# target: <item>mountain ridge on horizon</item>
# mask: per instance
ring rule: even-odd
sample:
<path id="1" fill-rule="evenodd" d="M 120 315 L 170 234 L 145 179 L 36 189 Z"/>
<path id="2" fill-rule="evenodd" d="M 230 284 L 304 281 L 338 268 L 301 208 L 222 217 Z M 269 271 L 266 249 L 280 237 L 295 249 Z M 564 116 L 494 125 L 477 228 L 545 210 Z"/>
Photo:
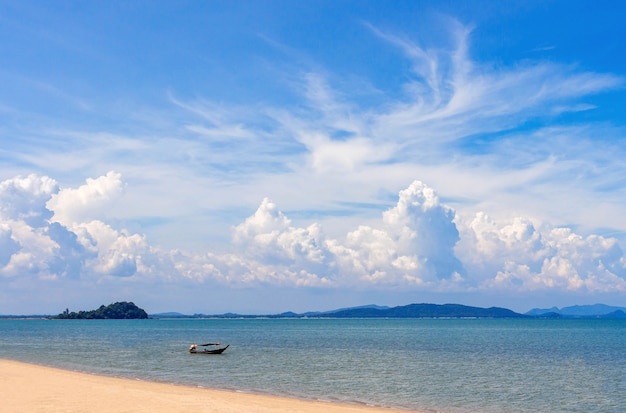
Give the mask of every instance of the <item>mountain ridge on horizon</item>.
<path id="1" fill-rule="evenodd" d="M 604 316 L 618 312 L 622 312 L 626 313 L 626 307 L 613 306 L 597 303 L 596 304 L 586 305 L 576 305 L 559 308 L 558 307 L 544 308 L 535 308 L 525 313 L 526 315 L 535 316 L 540 316 L 552 313 L 567 317 L 591 317 Z"/>
<path id="2" fill-rule="evenodd" d="M 545 310 L 534 309 L 522 314 L 506 308 L 498 307 L 483 308 L 458 304 L 438 304 L 420 303 L 391 307 L 372 304 L 326 311 L 312 311 L 301 313 L 289 311 L 276 314 L 239 314 L 235 313 L 186 315 L 174 312 L 151 314 L 153 318 L 246 318 L 376 318 L 568 318 L 573 316 L 566 314 L 561 314 L 553 310 L 558 308 L 554 307 Z M 583 318 L 626 318 L 626 308 L 595 304 L 596 312 L 589 310 L 585 313 L 577 316 Z M 565 308 L 572 308 L 576 307 L 584 309 L 591 306 L 573 306 Z M 604 309 L 598 313 L 599 309 Z"/>

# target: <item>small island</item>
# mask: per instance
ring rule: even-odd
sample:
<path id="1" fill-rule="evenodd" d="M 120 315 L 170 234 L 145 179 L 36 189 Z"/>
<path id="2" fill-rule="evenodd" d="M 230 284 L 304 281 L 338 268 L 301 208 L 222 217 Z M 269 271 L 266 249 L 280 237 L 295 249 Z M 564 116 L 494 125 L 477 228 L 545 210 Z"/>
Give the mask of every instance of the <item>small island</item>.
<path id="1" fill-rule="evenodd" d="M 98 309 L 89 311 L 69 312 L 69 308 L 55 317 L 50 317 L 54 319 L 147 319 L 148 315 L 145 310 L 138 307 L 132 302 L 117 302 L 106 306 L 102 305 Z"/>

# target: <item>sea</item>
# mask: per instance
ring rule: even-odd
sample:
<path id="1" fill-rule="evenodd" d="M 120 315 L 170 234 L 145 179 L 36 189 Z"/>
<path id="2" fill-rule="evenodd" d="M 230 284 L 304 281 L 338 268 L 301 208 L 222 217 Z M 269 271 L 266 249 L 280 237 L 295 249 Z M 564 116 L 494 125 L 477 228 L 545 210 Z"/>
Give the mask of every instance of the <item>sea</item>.
<path id="1" fill-rule="evenodd" d="M 416 411 L 454 413 L 626 413 L 626 320 L 454 319 L 312 319 L 160 319 L 138 320 L 0 320 L 0 358 L 15 360 L 94 374 L 302 399 L 396 408 Z M 193 355 L 188 353 L 189 345 L 216 341 L 231 345 L 221 356 Z"/>

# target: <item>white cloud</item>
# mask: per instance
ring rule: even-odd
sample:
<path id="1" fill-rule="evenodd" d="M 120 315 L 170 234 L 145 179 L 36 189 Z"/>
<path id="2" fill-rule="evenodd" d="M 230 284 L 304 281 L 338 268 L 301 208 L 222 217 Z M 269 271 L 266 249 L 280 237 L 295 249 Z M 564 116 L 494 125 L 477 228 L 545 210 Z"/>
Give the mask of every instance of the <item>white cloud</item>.
<path id="1" fill-rule="evenodd" d="M 15 220 L 24 221 L 35 226 L 41 225 L 44 221 L 51 217 L 51 213 L 45 206 L 45 201 L 58 191 L 58 185 L 54 180 L 46 176 L 40 177 L 33 174 L 26 177 L 17 177 L 0 182 L 0 219 L 7 220 Z"/>
<path id="2" fill-rule="evenodd" d="M 468 47 L 471 31 L 463 28 L 456 31 L 456 46 L 451 49 L 442 48 L 426 50 L 416 44 L 376 30 L 373 31 L 392 44 L 399 46 L 414 64 L 414 78 L 407 83 L 406 101 L 395 103 L 388 112 L 377 115 L 372 128 L 376 136 L 392 136 L 396 142 L 402 142 L 418 151 L 422 149 L 415 144 L 437 145 L 477 134 L 501 131 L 517 126 L 526 119 L 544 116 L 548 113 L 553 115 L 558 108 L 569 112 L 569 106 L 558 103 L 566 99 L 576 99 L 618 87 L 624 83 L 623 79 L 617 76 L 592 73 L 578 73 L 569 67 L 552 63 L 536 62 L 517 65 L 513 68 L 499 67 L 473 62 L 468 55 Z"/>
<path id="3" fill-rule="evenodd" d="M 11 258 L 13 254 L 19 250 L 19 246 L 16 242 L 12 237 L 12 231 L 8 224 L 2 223 L 0 226 L 0 266 L 6 266 Z"/>
<path id="4" fill-rule="evenodd" d="M 530 291 L 545 290 L 599 292 L 626 292 L 626 263 L 623 252 L 615 239 L 592 235 L 585 238 L 566 228 L 556 228 L 544 227 L 538 230 L 529 219 L 515 218 L 507 223 L 499 224 L 480 212 L 473 220 L 463 227 L 461 241 L 457 248 L 458 254 L 469 272 L 475 275 L 480 288 L 489 289 L 502 289 L 508 291 Z"/>
<path id="5" fill-rule="evenodd" d="M 454 222 L 455 212 L 446 206 L 440 204 L 439 199 L 434 190 L 421 182 L 415 181 L 407 189 L 400 191 L 398 205 L 383 214 L 383 221 L 393 232 L 400 254 L 406 255 L 415 254 L 424 259 L 429 272 L 438 278 L 447 278 L 462 271 L 461 265 L 454 255 L 453 249 L 459 238 L 458 231 Z"/>
<path id="6" fill-rule="evenodd" d="M 375 145 L 372 140 L 362 137 L 355 137 L 342 140 L 332 140 L 326 135 L 317 133 L 311 135 L 305 134 L 300 138 L 301 142 L 305 144 L 310 153 L 308 156 L 310 165 L 314 171 L 324 173 L 341 173 L 350 172 L 361 169 L 370 165 L 387 160 L 393 152 L 392 145 L 381 146 Z"/>
<path id="7" fill-rule="evenodd" d="M 242 253 L 253 261 L 252 265 L 244 264 L 244 272 L 249 274 L 244 276 L 247 280 L 256 279 L 271 280 L 283 282 L 292 282 L 296 285 L 322 285 L 330 282 L 325 274 L 328 253 L 323 246 L 324 237 L 318 224 L 313 224 L 306 228 L 295 228 L 291 226 L 291 221 L 278 209 L 276 205 L 266 198 L 262 202 L 255 214 L 248 218 L 241 224 L 234 228 L 234 241 L 236 245 L 243 247 Z M 255 271 L 257 275 L 250 277 Z M 239 278 L 236 274 L 233 278 Z"/>
<path id="8" fill-rule="evenodd" d="M 291 221 L 267 198 L 265 198 L 255 213 L 234 229 L 235 233 L 235 241 L 240 242 L 244 242 L 249 239 L 258 241 L 259 244 L 268 243 L 271 239 L 275 235 L 289 227 Z"/>
<path id="9" fill-rule="evenodd" d="M 94 218 L 102 215 L 123 192 L 124 188 L 121 179 L 121 174 L 111 171 L 104 176 L 94 179 L 87 179 L 85 184 L 76 189 L 64 189 L 53 195 L 50 200 L 46 205 L 54 214 L 52 220 L 63 224 L 69 226 L 79 223 L 86 222 Z"/>
<path id="10" fill-rule="evenodd" d="M 332 286 L 358 286 L 362 288 L 395 287 L 440 290 L 486 290 L 493 289 L 514 292 L 524 291 L 601 292 L 625 291 L 626 269 L 624 256 L 616 240 L 595 235 L 584 238 L 565 228 L 537 227 L 532 219 L 519 217 L 500 224 L 481 212 L 468 221 L 457 217 L 452 209 L 441 204 L 435 190 L 416 180 L 407 189 L 400 191 L 398 204 L 384 213 L 380 227 L 360 226 L 347 234 L 344 241 L 326 238 L 318 228 L 294 228 L 288 218 L 271 201 L 264 200 L 256 213 L 235 229 L 236 239 L 247 246 L 247 250 L 264 276 L 254 276 L 245 280 L 261 279 L 295 283 L 297 270 L 304 269 L 310 274 L 325 275 Z M 268 273 L 268 265 L 275 270 Z"/>
<path id="11" fill-rule="evenodd" d="M 91 253 L 90 259 L 86 260 L 84 271 L 88 273 L 127 277 L 135 275 L 141 266 L 141 259 L 154 253 L 147 243 L 145 237 L 135 234 L 129 234 L 127 230 L 119 231 L 115 230 L 108 225 L 100 221 L 93 221 L 80 224 L 71 227 L 77 236 L 77 240 L 85 250 Z"/>
<path id="12" fill-rule="evenodd" d="M 0 274 L 6 277 L 17 277 L 23 275 L 27 275 L 42 279 L 54 278 L 56 274 L 52 273 L 51 268 L 56 258 L 58 251 L 58 245 L 47 236 L 44 232 L 37 228 L 33 228 L 23 221 L 14 221 L 9 223 L 11 230 L 10 234 L 11 242 L 9 251 L 13 251 L 8 260 L 4 258 L 5 264 L 0 270 Z"/>
<path id="13" fill-rule="evenodd" d="M 26 178 L 19 177 L 0 183 L 0 244 L 2 251 L 0 258 L 0 274 L 9 277 L 33 277 L 37 279 L 77 278 L 98 275 L 131 276 L 138 272 L 141 257 L 152 252 L 142 236 L 112 229 L 109 225 L 94 218 L 99 218 L 114 199 L 121 194 L 122 183 L 120 174 L 110 172 L 105 176 L 87 180 L 87 184 L 76 189 L 59 189 L 55 181 L 47 177 L 30 176 Z"/>

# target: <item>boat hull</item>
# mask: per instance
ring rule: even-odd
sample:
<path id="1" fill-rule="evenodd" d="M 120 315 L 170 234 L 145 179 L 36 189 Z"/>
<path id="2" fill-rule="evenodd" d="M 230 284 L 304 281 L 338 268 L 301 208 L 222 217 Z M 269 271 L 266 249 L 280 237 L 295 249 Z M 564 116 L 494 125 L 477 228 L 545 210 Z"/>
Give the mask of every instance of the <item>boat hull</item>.
<path id="1" fill-rule="evenodd" d="M 208 349 L 201 350 L 191 349 L 189 351 L 190 354 L 201 354 L 210 355 L 217 354 L 221 354 L 230 346 L 228 345 L 222 348 L 208 350 Z"/>

